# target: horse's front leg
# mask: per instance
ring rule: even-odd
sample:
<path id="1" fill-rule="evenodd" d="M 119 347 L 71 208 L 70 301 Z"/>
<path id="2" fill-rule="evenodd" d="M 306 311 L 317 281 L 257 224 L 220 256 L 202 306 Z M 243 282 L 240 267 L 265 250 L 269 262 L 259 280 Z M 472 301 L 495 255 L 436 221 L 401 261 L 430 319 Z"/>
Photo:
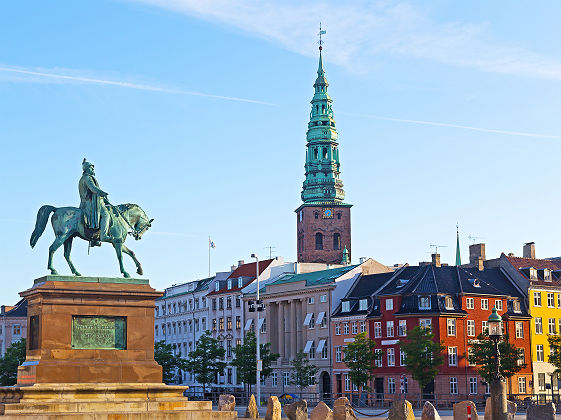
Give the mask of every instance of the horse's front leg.
<path id="1" fill-rule="evenodd" d="M 56 275 L 59 273 L 54 268 L 52 264 L 52 262 L 53 256 L 56 251 L 64 242 L 67 238 L 66 236 L 57 236 L 49 248 L 48 269 L 50 270 L 52 275 Z"/>
<path id="2" fill-rule="evenodd" d="M 126 245 L 122 244 L 122 252 L 123 252 L 130 256 L 133 260 L 134 261 L 137 268 L 137 274 L 142 275 L 143 275 L 143 270 L 140 263 L 136 257 L 133 251 L 129 249 Z"/>
<path id="3" fill-rule="evenodd" d="M 122 242 L 114 242 L 113 245 L 115 249 L 119 263 L 121 272 L 125 278 L 129 278 L 130 276 L 125 270 L 122 258 L 122 254 L 123 246 Z"/>
<path id="4" fill-rule="evenodd" d="M 64 243 L 64 256 L 72 272 L 75 276 L 81 276 L 81 275 L 76 269 L 73 263 L 72 262 L 70 257 L 72 246 L 73 237 L 69 237 Z"/>

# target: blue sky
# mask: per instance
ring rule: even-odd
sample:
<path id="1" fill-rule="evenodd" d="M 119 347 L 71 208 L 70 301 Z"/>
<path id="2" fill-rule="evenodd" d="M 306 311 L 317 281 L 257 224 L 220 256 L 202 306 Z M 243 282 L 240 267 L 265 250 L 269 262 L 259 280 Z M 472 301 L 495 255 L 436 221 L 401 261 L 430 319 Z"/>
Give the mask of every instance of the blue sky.
<path id="1" fill-rule="evenodd" d="M 213 237 L 212 270 L 223 270 L 254 252 L 267 256 L 266 246 L 275 246 L 274 255 L 295 259 L 295 214 L 304 175 L 305 134 L 317 65 L 317 33 L 320 20 L 326 30 L 324 59 L 340 140 L 340 151 L 347 201 L 353 204 L 353 259 L 366 255 L 387 264 L 427 261 L 433 243 L 449 246 L 441 249 L 443 262 L 454 262 L 455 226 L 459 222 L 463 257 L 465 261 L 470 235 L 484 238 L 489 258 L 506 251 L 520 254 L 524 241 L 536 241 L 538 257 L 561 256 L 558 189 L 561 140 L 561 35 L 559 2 L 409 1 L 352 2 L 143 0 L 139 1 L 4 1 L 0 6 L 0 183 L 3 198 L 0 213 L 0 260 L 2 268 L 2 304 L 13 304 L 34 278 L 46 274 L 47 249 L 54 237 L 50 226 L 33 251 L 28 242 L 38 208 L 46 203 L 58 206 L 77 205 L 81 161 L 85 156 L 96 165 L 98 179 L 113 203 L 135 202 L 156 220 L 142 241 L 129 243 L 143 264 L 146 275 L 157 289 L 208 275 L 208 235 Z M 83 275 L 119 275 L 113 249 L 106 245 L 88 253 L 85 242 L 74 241 L 73 260 Z M 60 274 L 69 272 L 60 250 L 54 260 Z"/>

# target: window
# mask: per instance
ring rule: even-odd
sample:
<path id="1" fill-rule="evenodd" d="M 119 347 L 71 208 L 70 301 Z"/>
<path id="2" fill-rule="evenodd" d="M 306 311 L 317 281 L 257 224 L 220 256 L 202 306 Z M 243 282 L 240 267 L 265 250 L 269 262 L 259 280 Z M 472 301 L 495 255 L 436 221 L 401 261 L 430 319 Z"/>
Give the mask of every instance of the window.
<path id="1" fill-rule="evenodd" d="M 342 213 L 337 213 L 337 219 L 339 219 L 339 221 L 342 217 Z"/>
<path id="2" fill-rule="evenodd" d="M 195 319 L 194 321 L 195 323 L 195 331 L 198 332 L 200 331 L 199 323 L 199 319 Z"/>
<path id="3" fill-rule="evenodd" d="M 158 327 L 156 324 L 155 329 L 155 336 L 158 336 Z M 1 332 L 1 325 L 0 327 L 0 334 Z"/>
<path id="4" fill-rule="evenodd" d="M 388 348 L 387 351 L 387 365 L 390 366 L 395 366 L 395 349 L 393 348 Z"/>
<path id="5" fill-rule="evenodd" d="M 517 361 L 517 363 L 520 367 L 521 366 L 525 364 L 525 352 L 523 348 L 522 348 L 518 350 L 520 350 L 520 355 Z"/>
<path id="6" fill-rule="evenodd" d="M 216 310 L 217 308 L 216 299 L 212 299 L 212 310 Z"/>
<path id="7" fill-rule="evenodd" d="M 219 319 L 219 330 L 222 331 L 224 330 L 224 319 L 225 318 L 221 317 Z"/>
<path id="8" fill-rule="evenodd" d="M 475 328 L 475 320 L 467 320 L 467 335 L 470 336 L 474 336 L 476 335 Z"/>
<path id="9" fill-rule="evenodd" d="M 227 330 L 232 330 L 232 317 L 227 317 Z"/>
<path id="10" fill-rule="evenodd" d="M 419 322 L 420 327 L 431 329 L 431 319 L 420 319 Z"/>
<path id="11" fill-rule="evenodd" d="M 482 321 L 482 333 L 487 334 L 488 334 L 489 330 L 488 325 L 488 321 Z"/>
<path id="12" fill-rule="evenodd" d="M 375 349 L 375 366 L 378 367 L 382 367 L 382 350 L 380 349 Z"/>
<path id="13" fill-rule="evenodd" d="M 534 268 L 530 268 L 529 271 L 529 275 L 531 280 L 536 280 L 537 278 L 537 270 Z"/>
<path id="14" fill-rule="evenodd" d="M 551 275 L 551 270 L 547 269 L 544 269 L 544 280 L 546 281 L 550 281 L 552 280 Z"/>
<path id="15" fill-rule="evenodd" d="M 466 308 L 469 309 L 474 309 L 474 298 L 466 298 Z"/>
<path id="16" fill-rule="evenodd" d="M 387 337 L 393 337 L 394 335 L 394 322 L 392 321 L 387 321 L 386 323 L 386 327 Z"/>
<path id="17" fill-rule="evenodd" d="M 538 390 L 541 391 L 545 391 L 545 373 L 538 373 Z"/>
<path id="18" fill-rule="evenodd" d="M 218 301 L 219 303 L 218 308 L 219 306 L 219 310 L 223 310 L 224 308 L 224 301 L 222 297 L 218 299 L 220 300 Z"/>
<path id="19" fill-rule="evenodd" d="M 236 346 L 241 346 L 242 342 L 242 340 L 238 338 L 237 340 L 236 338 Z"/>
<path id="20" fill-rule="evenodd" d="M 226 305 L 227 309 L 232 309 L 232 302 L 231 297 L 227 297 Z"/>
<path id="21" fill-rule="evenodd" d="M 402 350 L 400 348 L 400 366 L 406 366 L 406 353 Z"/>
<path id="22" fill-rule="evenodd" d="M 514 312 L 521 312 L 521 306 L 519 301 L 515 300 L 514 302 L 513 300 L 513 308 Z M 560 297 L 561 295 L 561 294 L 559 295 Z"/>
<path id="23" fill-rule="evenodd" d="M 278 376 L 276 372 L 273 372 L 271 376 L 271 384 L 274 388 L 275 387 L 278 385 Z"/>
<path id="24" fill-rule="evenodd" d="M 389 298 L 391 299 L 386 299 L 385 303 L 386 309 L 387 310 L 393 310 L 393 298 Z"/>
<path id="25" fill-rule="evenodd" d="M 327 344 L 324 343 L 323 348 L 322 346 L 321 357 L 324 361 L 325 360 L 328 358 L 328 349 Z"/>
<path id="26" fill-rule="evenodd" d="M 543 345 L 539 344 L 541 345 L 536 345 L 536 357 L 537 361 L 542 362 L 544 361 L 544 352 Z"/>
<path id="27" fill-rule="evenodd" d="M 447 335 L 450 336 L 455 336 L 456 334 L 456 322 L 455 318 L 448 318 L 447 321 Z"/>
<path id="28" fill-rule="evenodd" d="M 535 334 L 542 334 L 543 332 L 542 323 L 542 319 L 541 317 L 539 318 L 534 318 L 535 326 Z"/>
<path id="29" fill-rule="evenodd" d="M 489 299 L 481 299 L 481 309 L 483 310 L 487 310 L 489 309 L 488 300 Z"/>
<path id="30" fill-rule="evenodd" d="M 285 386 L 289 386 L 290 379 L 290 375 L 289 372 L 283 372 L 283 385 Z"/>
<path id="31" fill-rule="evenodd" d="M 349 333 L 349 326 L 347 322 L 346 321 L 343 325 L 343 333 L 344 335 L 348 335 Z"/>
<path id="32" fill-rule="evenodd" d="M 215 291 L 219 291 L 220 287 L 219 282 L 216 282 L 215 285 Z"/>
<path id="33" fill-rule="evenodd" d="M 202 321 L 202 330 L 205 331 L 206 331 L 206 318 L 202 318 L 201 323 Z"/>
<path id="34" fill-rule="evenodd" d="M 228 357 L 232 357 L 232 340 L 227 340 L 227 345 L 226 356 Z"/>
<path id="35" fill-rule="evenodd" d="M 342 303 L 342 307 L 341 311 L 344 312 L 349 312 L 350 310 L 350 302 L 348 301 L 343 301 Z"/>
<path id="36" fill-rule="evenodd" d="M 457 366 L 457 347 L 448 347 L 448 362 L 449 366 Z"/>
<path id="37" fill-rule="evenodd" d="M 227 289 L 231 289 L 232 287 L 232 279 L 228 279 L 227 282 Z"/>
<path id="38" fill-rule="evenodd" d="M 336 362 L 341 362 L 342 360 L 342 355 L 341 346 L 336 346 L 335 349 Z"/>
<path id="39" fill-rule="evenodd" d="M 401 393 L 406 394 L 408 393 L 408 381 L 407 377 L 402 376 L 401 383 Z"/>
<path id="40" fill-rule="evenodd" d="M 315 300 L 314 297 L 308 297 L 308 304 L 314 304 Z"/>
<path id="41" fill-rule="evenodd" d="M 458 382 L 456 377 L 451 377 L 450 380 L 450 394 L 458 394 Z"/>
<path id="42" fill-rule="evenodd" d="M 548 333 L 551 334 L 556 334 L 556 323 L 555 318 L 549 318 L 548 321 Z"/>
<path id="43" fill-rule="evenodd" d="M 474 366 L 477 365 L 469 360 L 470 356 L 473 356 L 474 352 L 473 348 L 471 347 L 469 347 L 468 350 L 468 355 L 467 360 L 468 366 Z"/>
<path id="44" fill-rule="evenodd" d="M 399 327 L 398 332 L 399 336 L 405 336 L 407 335 L 406 320 L 399 320 Z"/>
<path id="45" fill-rule="evenodd" d="M 345 392 L 346 391 L 350 391 L 351 389 L 351 383 L 349 375 L 344 375 Z"/>
<path id="46" fill-rule="evenodd" d="M 218 320 L 214 319 L 212 321 L 212 331 L 216 331 L 217 327 L 217 321 Z"/>
<path id="47" fill-rule="evenodd" d="M 310 329 L 314 329 L 315 327 L 315 314 L 313 313 L 312 312 L 308 327 Z"/>
<path id="48" fill-rule="evenodd" d="M 541 307 L 541 292 L 533 292 L 534 298 L 534 306 L 539 307 Z"/>
<path id="49" fill-rule="evenodd" d="M 450 296 L 446 296 L 445 299 L 445 305 L 446 309 L 454 309 L 453 302 L 452 298 Z"/>
<path id="50" fill-rule="evenodd" d="M 351 325 L 351 332 L 354 336 L 355 335 L 358 333 L 358 327 L 357 322 L 353 322 Z"/>
<path id="51" fill-rule="evenodd" d="M 338 324 L 335 324 L 335 335 L 341 335 L 341 328 L 340 323 L 336 323 Z"/>
<path id="52" fill-rule="evenodd" d="M 315 359 L 315 343 L 313 340 L 312 343 L 308 355 L 309 353 L 309 359 Z"/>
<path id="53" fill-rule="evenodd" d="M 320 295 L 320 303 L 324 303 L 327 302 L 327 295 Z"/>
<path id="54" fill-rule="evenodd" d="M 323 250 L 323 236 L 322 234 L 318 232 L 315 236 L 315 249 L 318 250 Z"/>
<path id="55" fill-rule="evenodd" d="M 388 393 L 393 394 L 395 394 L 396 390 L 395 382 L 395 378 L 388 378 Z"/>
<path id="56" fill-rule="evenodd" d="M 547 302 L 548 308 L 555 308 L 554 295 L 554 293 L 547 293 Z"/>
<path id="57" fill-rule="evenodd" d="M 516 322 L 515 323 L 515 337 L 518 338 L 524 338 L 523 327 L 523 322 L 518 321 Z"/>
<path id="58" fill-rule="evenodd" d="M 502 300 L 495 300 L 495 307 L 497 311 L 502 311 L 503 309 L 503 304 Z"/>
<path id="59" fill-rule="evenodd" d="M 341 248 L 341 238 L 339 233 L 335 233 L 333 236 L 333 250 L 340 250 Z"/>
<path id="60" fill-rule="evenodd" d="M 374 337 L 377 338 L 381 338 L 382 334 L 382 331 L 381 322 L 375 322 L 374 325 Z"/>
<path id="61" fill-rule="evenodd" d="M 236 316 L 236 329 L 240 329 L 241 327 L 241 318 L 240 316 Z"/>
<path id="62" fill-rule="evenodd" d="M 262 318 L 263 321 L 262 322 L 260 330 L 261 333 L 265 333 L 267 328 L 266 319 L 267 318 Z"/>
<path id="63" fill-rule="evenodd" d="M 469 380 L 469 393 L 472 394 L 477 394 L 477 386 L 478 378 L 476 377 L 470 377 Z"/>
<path id="64" fill-rule="evenodd" d="M 431 309 L 431 304 L 430 297 L 426 296 L 422 296 L 420 297 L 419 298 L 419 309 Z"/>
<path id="65" fill-rule="evenodd" d="M 360 324 L 360 332 L 362 333 L 366 332 L 366 323 L 365 321 L 361 321 Z"/>
<path id="66" fill-rule="evenodd" d="M 519 377 L 518 380 L 518 387 L 519 393 L 524 394 L 526 393 L 526 378 L 523 377 Z"/>
<path id="67" fill-rule="evenodd" d="M 359 302 L 359 310 L 367 310 L 367 299 L 360 299 Z"/>

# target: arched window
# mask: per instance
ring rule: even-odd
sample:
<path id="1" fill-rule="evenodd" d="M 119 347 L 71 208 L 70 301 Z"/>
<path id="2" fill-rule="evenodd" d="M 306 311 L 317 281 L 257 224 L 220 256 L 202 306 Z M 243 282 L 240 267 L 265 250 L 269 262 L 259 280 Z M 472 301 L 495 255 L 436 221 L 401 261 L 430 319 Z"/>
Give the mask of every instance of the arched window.
<path id="1" fill-rule="evenodd" d="M 317 212 L 314 213 L 314 218 L 317 219 L 319 218 L 319 213 Z"/>
<path id="2" fill-rule="evenodd" d="M 316 233 L 315 238 L 315 249 L 318 250 L 323 250 L 323 235 L 320 233 Z"/>
<path id="3" fill-rule="evenodd" d="M 323 148 L 323 159 L 327 159 L 328 154 L 328 150 L 325 146 L 325 148 Z"/>
<path id="4" fill-rule="evenodd" d="M 335 233 L 333 237 L 333 249 L 336 250 L 340 250 L 341 248 L 341 240 L 340 235 L 339 233 Z"/>
<path id="5" fill-rule="evenodd" d="M 314 150 L 314 158 L 317 159 L 318 159 L 318 150 L 316 147 Z"/>
<path id="6" fill-rule="evenodd" d="M 342 218 L 342 214 L 341 213 L 337 213 L 337 219 L 341 220 L 340 219 Z"/>

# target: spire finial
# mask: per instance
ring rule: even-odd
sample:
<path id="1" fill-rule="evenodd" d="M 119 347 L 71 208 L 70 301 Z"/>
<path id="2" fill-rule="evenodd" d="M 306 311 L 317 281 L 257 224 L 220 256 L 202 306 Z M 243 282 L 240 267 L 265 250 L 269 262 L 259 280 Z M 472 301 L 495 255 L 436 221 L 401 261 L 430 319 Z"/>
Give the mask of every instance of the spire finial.
<path id="1" fill-rule="evenodd" d="M 456 226 L 457 230 L 457 235 L 456 254 L 456 266 L 461 266 L 460 244 L 459 239 L 459 226 L 458 222 Z"/>
<path id="2" fill-rule="evenodd" d="M 320 53 L 322 50 L 323 41 L 322 40 L 322 35 L 326 34 L 326 31 L 321 29 L 321 23 L 320 21 L 319 28 L 319 34 L 318 32 L 319 38 L 319 42 L 318 40 L 319 48 Z"/>

